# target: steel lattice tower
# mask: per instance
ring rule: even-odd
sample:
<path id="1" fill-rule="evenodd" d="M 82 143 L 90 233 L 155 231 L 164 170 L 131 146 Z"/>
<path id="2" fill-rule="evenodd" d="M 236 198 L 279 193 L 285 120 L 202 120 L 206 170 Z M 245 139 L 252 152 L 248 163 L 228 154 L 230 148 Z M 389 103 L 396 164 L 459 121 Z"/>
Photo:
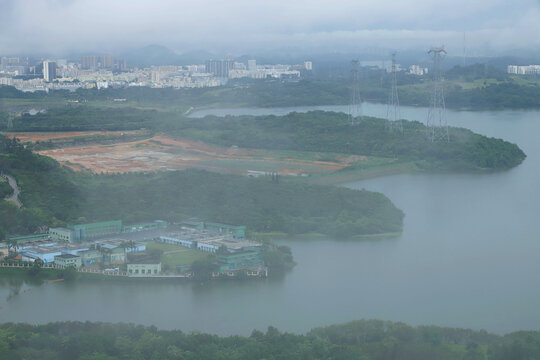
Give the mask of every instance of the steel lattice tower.
<path id="1" fill-rule="evenodd" d="M 362 114 L 361 100 L 359 88 L 359 61 L 355 59 L 351 61 L 351 80 L 352 80 L 350 100 L 348 111 L 348 118 L 350 125 L 356 125 L 361 118 Z"/>
<path id="2" fill-rule="evenodd" d="M 391 79 L 391 90 L 389 94 L 388 102 L 387 107 L 387 128 L 392 132 L 403 133 L 403 125 L 400 116 L 399 100 L 397 88 L 396 61 L 396 53 L 393 53 L 392 56 Z"/>
<path id="3" fill-rule="evenodd" d="M 7 128 L 9 129 L 13 128 L 13 114 L 11 113 L 8 114 L 7 124 Z"/>
<path id="4" fill-rule="evenodd" d="M 433 57 L 433 67 L 431 71 L 432 75 L 432 90 L 429 110 L 426 125 L 428 139 L 432 142 L 438 141 L 449 142 L 449 134 L 446 117 L 444 94 L 440 65 L 443 56 L 446 52 L 443 47 L 437 48 L 433 47 L 427 52 Z"/>

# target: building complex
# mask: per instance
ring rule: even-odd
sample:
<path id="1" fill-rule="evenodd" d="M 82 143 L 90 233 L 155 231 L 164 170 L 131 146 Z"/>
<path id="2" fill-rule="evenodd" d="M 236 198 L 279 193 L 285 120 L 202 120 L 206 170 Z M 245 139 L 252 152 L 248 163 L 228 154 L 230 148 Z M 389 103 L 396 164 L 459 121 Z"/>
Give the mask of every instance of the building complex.
<path id="1" fill-rule="evenodd" d="M 536 75 L 540 74 L 540 65 L 528 65 L 524 66 L 512 65 L 508 65 L 507 68 L 507 73 L 509 74 L 526 75 Z"/>
<path id="2" fill-rule="evenodd" d="M 213 222 L 206 222 L 192 218 L 183 221 L 175 228 L 168 227 L 168 223 L 160 220 L 124 226 L 120 220 L 71 225 L 64 227 L 51 228 L 48 234 L 42 234 L 22 236 L 10 236 L 8 242 L 15 243 L 22 260 L 32 262 L 38 259 L 45 264 L 61 268 L 73 267 L 84 268 L 116 266 L 113 270 L 118 273 L 118 266 L 125 264 L 125 275 L 135 277 L 163 276 L 161 262 L 146 251 L 146 241 L 151 240 L 212 254 L 215 260 L 213 267 L 214 275 L 236 276 L 239 271 L 245 271 L 251 276 L 260 276 L 267 273 L 263 258 L 262 243 L 246 240 L 246 227 Z M 177 273 L 189 273 L 191 267 L 179 264 L 173 271 Z"/>

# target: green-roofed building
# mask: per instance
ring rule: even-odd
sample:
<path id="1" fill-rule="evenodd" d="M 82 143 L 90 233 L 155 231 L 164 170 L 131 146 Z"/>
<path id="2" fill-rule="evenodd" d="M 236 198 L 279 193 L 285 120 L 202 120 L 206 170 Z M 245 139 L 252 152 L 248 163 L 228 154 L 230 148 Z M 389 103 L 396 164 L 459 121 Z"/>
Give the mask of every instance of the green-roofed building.
<path id="1" fill-rule="evenodd" d="M 115 220 L 111 221 L 72 225 L 68 227 L 74 231 L 73 240 L 76 242 L 80 242 L 87 241 L 110 235 L 118 234 L 122 232 L 122 220 Z"/>
<path id="2" fill-rule="evenodd" d="M 204 224 L 204 228 L 209 231 L 217 233 L 226 235 L 230 235 L 234 238 L 238 240 L 244 240 L 245 236 L 245 231 L 246 227 L 244 226 L 226 225 L 228 224 L 214 223 L 207 222 Z"/>
<path id="3" fill-rule="evenodd" d="M 150 222 L 133 224 L 129 225 L 124 225 L 122 228 L 122 232 L 133 232 L 146 231 L 167 228 L 168 224 L 167 221 L 161 220 L 155 220 L 157 221 Z"/>
<path id="4" fill-rule="evenodd" d="M 193 229 L 202 230 L 204 229 L 204 222 L 196 218 L 188 218 L 190 219 L 182 220 L 181 222 L 181 226 Z"/>
<path id="5" fill-rule="evenodd" d="M 49 240 L 49 236 L 48 232 L 43 234 L 39 234 L 19 235 L 10 235 L 6 238 L 9 240 L 14 240 L 19 244 L 30 242 L 46 240 Z"/>
<path id="6" fill-rule="evenodd" d="M 244 250 L 244 251 L 221 253 L 218 254 L 218 271 L 221 272 L 229 270 L 246 269 L 262 266 L 263 264 L 261 255 L 259 251 L 251 250 Z"/>

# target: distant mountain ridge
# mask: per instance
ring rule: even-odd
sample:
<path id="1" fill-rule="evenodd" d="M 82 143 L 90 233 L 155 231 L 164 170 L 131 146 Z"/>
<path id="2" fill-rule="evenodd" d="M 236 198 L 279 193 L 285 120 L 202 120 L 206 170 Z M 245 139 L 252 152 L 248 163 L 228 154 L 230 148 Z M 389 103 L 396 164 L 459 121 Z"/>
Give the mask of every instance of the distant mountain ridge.
<path id="1" fill-rule="evenodd" d="M 200 64 L 211 58 L 215 58 L 216 55 L 203 51 L 193 51 L 180 54 L 164 46 L 154 44 L 125 52 L 119 55 L 119 58 L 125 59 L 130 66 L 147 67 L 154 65 L 177 65 Z"/>

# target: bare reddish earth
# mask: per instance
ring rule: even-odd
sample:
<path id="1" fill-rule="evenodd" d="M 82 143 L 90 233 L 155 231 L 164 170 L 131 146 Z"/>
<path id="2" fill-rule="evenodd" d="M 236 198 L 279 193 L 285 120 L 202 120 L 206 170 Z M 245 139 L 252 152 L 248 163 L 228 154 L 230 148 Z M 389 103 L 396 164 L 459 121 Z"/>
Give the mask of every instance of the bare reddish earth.
<path id="1" fill-rule="evenodd" d="M 307 160 L 291 158 L 283 159 L 270 155 L 264 150 L 218 147 L 201 142 L 182 139 L 176 139 L 163 135 L 157 135 L 151 138 L 138 141 L 119 143 L 108 145 L 94 145 L 41 151 L 38 153 L 51 157 L 75 170 L 90 170 L 96 173 L 135 172 L 161 171 L 185 169 L 192 167 L 203 168 L 214 171 L 242 173 L 248 170 L 278 171 L 285 174 L 316 173 L 326 173 L 336 171 L 347 166 L 352 162 L 360 161 L 363 157 L 355 156 L 343 157 L 335 162 L 327 161 Z M 59 137 L 77 136 L 87 135 L 94 133 L 99 134 L 103 132 L 83 132 L 79 133 L 62 133 Z M 51 139 L 38 136 L 47 134 L 21 134 L 21 140 L 25 135 L 29 139 Z"/>

